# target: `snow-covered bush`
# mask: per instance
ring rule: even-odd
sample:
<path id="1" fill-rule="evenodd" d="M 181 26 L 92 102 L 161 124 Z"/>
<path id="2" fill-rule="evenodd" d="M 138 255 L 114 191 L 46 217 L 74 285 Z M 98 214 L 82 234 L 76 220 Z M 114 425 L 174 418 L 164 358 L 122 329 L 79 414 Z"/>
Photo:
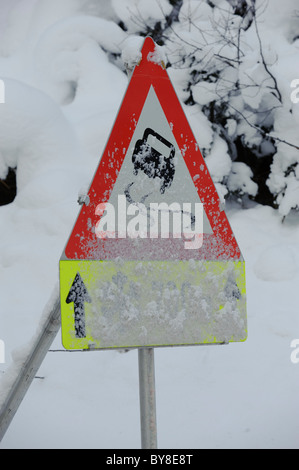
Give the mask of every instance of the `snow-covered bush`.
<path id="1" fill-rule="evenodd" d="M 14 0 L 7 27 L 0 46 L 0 77 L 8 75 L 36 88 L 56 102 L 68 119 L 79 113 L 81 125 L 77 125 L 79 141 L 95 154 L 96 145 L 100 140 L 95 134 L 95 125 L 87 122 L 89 117 L 110 106 L 110 96 L 114 97 L 116 110 L 124 91 L 114 86 L 122 73 L 125 88 L 126 80 L 124 61 L 133 57 L 129 48 L 142 44 L 142 38 L 149 34 L 159 44 L 166 61 L 167 69 L 201 148 L 212 176 L 222 197 L 250 198 L 258 202 L 278 207 L 283 217 L 293 209 L 299 209 L 299 105 L 293 85 L 299 77 L 299 18 L 295 0 L 285 0 L 282 7 L 280 0 L 136 0 L 69 0 L 64 2 L 45 0 L 40 1 Z M 5 178 L 9 168 L 17 166 L 21 156 L 8 151 L 0 142 L 0 177 Z M 101 74 L 103 60 L 110 63 L 110 76 Z M 17 182 L 24 180 L 18 169 Z M 21 56 L 23 65 L 22 71 L 19 66 Z M 125 65 L 132 69 L 134 63 Z"/>
<path id="2" fill-rule="evenodd" d="M 298 73 L 296 67 L 299 57 L 299 19 L 296 15 L 296 1 L 288 0 L 283 7 L 283 11 L 278 17 L 276 7 L 281 12 L 281 6 L 277 0 L 190 0 L 175 0 L 151 2 L 151 8 L 146 7 L 142 0 L 122 0 L 122 10 L 118 9 L 119 2 L 113 2 L 127 32 L 144 36 L 149 34 L 162 46 L 167 57 L 168 72 L 182 101 L 218 190 L 227 196 L 249 197 L 261 203 L 278 206 L 282 215 L 286 215 L 292 208 L 299 209 L 299 138 L 297 130 L 299 122 L 299 106 L 290 99 L 292 81 Z M 275 25 L 281 27 L 277 32 Z"/>

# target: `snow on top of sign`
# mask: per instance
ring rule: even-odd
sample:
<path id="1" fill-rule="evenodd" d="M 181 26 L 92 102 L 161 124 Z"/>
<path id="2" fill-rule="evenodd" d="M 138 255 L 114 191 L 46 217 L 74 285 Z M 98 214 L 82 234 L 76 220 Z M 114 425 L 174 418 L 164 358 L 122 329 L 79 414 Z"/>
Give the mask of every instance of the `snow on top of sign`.
<path id="1" fill-rule="evenodd" d="M 122 52 L 121 57 L 124 64 L 126 68 L 131 69 L 141 61 L 142 57 L 141 49 L 145 38 L 138 36 L 129 36 L 123 43 L 122 48 Z"/>
<path id="2" fill-rule="evenodd" d="M 144 38 L 139 36 L 132 35 L 125 39 L 122 45 L 122 52 L 121 56 L 122 60 L 128 71 L 132 71 L 135 66 L 139 64 L 142 58 L 141 50 L 144 42 Z M 166 56 L 163 47 L 156 45 L 154 51 L 148 53 L 147 58 L 148 61 L 163 65 L 163 67 L 166 62 Z"/>
<path id="3" fill-rule="evenodd" d="M 147 59 L 149 62 L 153 62 L 157 64 L 160 64 L 165 67 L 166 61 L 166 56 L 164 52 L 164 48 L 156 44 L 155 46 L 155 50 L 153 52 L 149 52 L 147 58 Z"/>

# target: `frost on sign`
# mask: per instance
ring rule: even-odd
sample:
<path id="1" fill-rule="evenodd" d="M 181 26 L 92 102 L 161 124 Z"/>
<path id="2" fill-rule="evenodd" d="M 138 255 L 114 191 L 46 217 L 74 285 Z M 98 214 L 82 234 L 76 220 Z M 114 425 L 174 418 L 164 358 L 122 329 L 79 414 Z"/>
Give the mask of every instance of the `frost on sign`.
<path id="1" fill-rule="evenodd" d="M 60 281 L 63 343 L 67 349 L 95 349 L 216 343 L 246 340 L 245 264 L 233 233 L 220 203 L 219 198 L 195 139 L 166 72 L 160 62 L 149 60 L 156 51 L 152 40 L 147 38 L 142 49 L 142 60 L 135 68 L 108 142 L 60 261 Z"/>
<path id="2" fill-rule="evenodd" d="M 183 262 L 128 262 L 124 263 L 111 261 L 98 262 L 86 261 L 78 261 L 72 265 L 72 271 L 64 264 L 61 273 L 63 277 L 69 276 L 75 279 L 79 271 L 85 284 L 84 295 L 80 296 L 82 301 L 81 310 L 85 312 L 79 328 L 73 314 L 74 305 L 68 304 L 68 314 L 63 317 L 63 344 L 68 349 L 86 348 L 137 347 L 148 345 L 171 345 L 217 343 L 244 340 L 244 329 L 246 325 L 245 302 L 245 287 L 242 281 L 244 275 L 242 263 L 216 263 L 190 260 Z M 70 298 L 66 288 L 63 292 L 64 298 Z M 84 326 L 84 336 L 81 335 Z"/>

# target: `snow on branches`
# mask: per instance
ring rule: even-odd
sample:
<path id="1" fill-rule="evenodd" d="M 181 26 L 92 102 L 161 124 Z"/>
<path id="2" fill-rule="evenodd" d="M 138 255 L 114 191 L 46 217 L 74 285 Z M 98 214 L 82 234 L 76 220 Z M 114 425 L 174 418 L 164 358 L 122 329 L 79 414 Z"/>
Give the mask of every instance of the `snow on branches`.
<path id="1" fill-rule="evenodd" d="M 45 0 L 41 3 L 16 1 L 6 31 L 2 33 L 0 51 L 0 64 L 3 76 L 10 76 L 9 68 L 18 55 L 25 58 L 21 79 L 19 70 L 15 68 L 12 76 L 44 93 L 56 103 L 70 120 L 76 111 L 82 122 L 78 136 L 83 145 L 88 144 L 88 151 L 99 153 L 101 139 L 92 124 L 83 123 L 84 119 L 108 109 L 113 100 L 116 110 L 128 80 L 123 72 L 131 72 L 139 60 L 140 48 L 144 37 L 150 35 L 157 44 L 166 67 L 189 120 L 221 197 L 235 197 L 243 203 L 249 199 L 277 207 L 284 218 L 292 209 L 299 209 L 299 135 L 297 131 L 299 123 L 299 103 L 298 94 L 299 72 L 299 20 L 297 0 L 286 0 L 282 9 L 280 0 L 128 0 L 79 0 L 75 2 L 64 2 Z M 17 180 L 22 182 L 21 167 L 3 144 L 0 148 L 0 178 L 4 178 L 9 169 L 18 165 Z"/>
<path id="2" fill-rule="evenodd" d="M 145 8 L 143 0 L 124 0 L 122 10 L 127 12 L 121 18 L 127 32 L 144 36 L 149 34 L 163 47 L 167 60 L 167 69 L 181 99 L 184 103 L 186 112 L 218 188 L 226 197 L 233 195 L 243 201 L 248 198 L 278 207 L 283 217 L 292 209 L 299 209 L 299 138 L 296 129 L 299 123 L 299 106 L 291 102 L 289 87 L 296 74 L 295 64 L 299 57 L 298 39 L 293 41 L 299 34 L 299 17 L 296 22 L 295 2 L 289 1 L 284 13 L 277 19 L 276 0 L 270 4 L 263 0 L 183 0 L 156 1 L 153 10 Z"/>

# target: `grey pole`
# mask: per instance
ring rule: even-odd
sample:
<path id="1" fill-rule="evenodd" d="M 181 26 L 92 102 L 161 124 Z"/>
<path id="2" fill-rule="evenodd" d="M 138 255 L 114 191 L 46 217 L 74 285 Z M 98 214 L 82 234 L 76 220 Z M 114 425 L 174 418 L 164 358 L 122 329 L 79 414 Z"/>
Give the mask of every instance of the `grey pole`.
<path id="1" fill-rule="evenodd" d="M 47 353 L 60 327 L 60 301 L 59 296 L 55 290 L 53 302 L 51 300 L 49 308 L 44 312 L 45 318 L 39 334 L 38 334 L 32 344 L 30 352 L 22 367 L 11 386 L 0 410 L 0 442 L 5 434 L 27 391 Z"/>
<path id="2" fill-rule="evenodd" d="M 154 350 L 154 348 L 142 348 L 138 350 L 139 372 L 139 384 L 140 406 L 141 437 L 141 443 L 142 449 L 157 449 L 157 436 L 156 413 L 155 384 Z"/>

